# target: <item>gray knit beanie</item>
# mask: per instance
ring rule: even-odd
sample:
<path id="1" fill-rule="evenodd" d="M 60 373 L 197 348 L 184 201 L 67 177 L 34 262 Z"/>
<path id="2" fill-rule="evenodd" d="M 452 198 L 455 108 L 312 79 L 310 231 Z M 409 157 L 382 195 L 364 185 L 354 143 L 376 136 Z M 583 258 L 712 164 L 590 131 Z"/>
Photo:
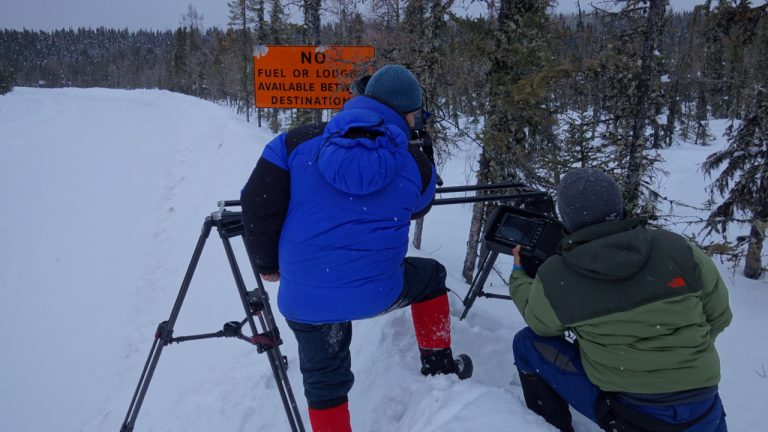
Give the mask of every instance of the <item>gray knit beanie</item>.
<path id="1" fill-rule="evenodd" d="M 563 224 L 568 231 L 573 232 L 590 225 L 622 219 L 624 215 L 623 199 L 618 185 L 611 177 L 600 171 L 594 169 L 576 168 L 564 174 L 557 188 L 557 201 L 558 211 Z"/>
<path id="2" fill-rule="evenodd" d="M 384 102 L 401 113 L 409 113 L 418 110 L 422 104 L 422 96 L 421 87 L 416 77 L 406 68 L 400 65 L 387 65 L 378 70 L 369 80 L 365 89 L 365 95 L 373 97 Z"/>

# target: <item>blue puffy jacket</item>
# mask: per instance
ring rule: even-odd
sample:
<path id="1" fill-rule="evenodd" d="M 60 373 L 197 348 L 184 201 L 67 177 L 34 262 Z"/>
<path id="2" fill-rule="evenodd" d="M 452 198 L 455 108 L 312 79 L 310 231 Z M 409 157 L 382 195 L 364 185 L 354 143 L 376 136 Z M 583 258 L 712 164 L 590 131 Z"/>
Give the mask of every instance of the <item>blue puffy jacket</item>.
<path id="1" fill-rule="evenodd" d="M 435 192 L 435 170 L 421 150 L 409 149 L 409 129 L 404 117 L 379 101 L 363 96 L 359 96 L 350 100 L 326 126 L 311 125 L 282 134 L 269 143 L 241 195 L 246 230 L 245 239 L 250 258 L 262 273 L 280 271 L 279 309 L 287 319 L 305 323 L 329 323 L 370 317 L 385 311 L 395 301 L 403 287 L 403 260 L 407 251 L 410 220 L 429 208 Z"/>

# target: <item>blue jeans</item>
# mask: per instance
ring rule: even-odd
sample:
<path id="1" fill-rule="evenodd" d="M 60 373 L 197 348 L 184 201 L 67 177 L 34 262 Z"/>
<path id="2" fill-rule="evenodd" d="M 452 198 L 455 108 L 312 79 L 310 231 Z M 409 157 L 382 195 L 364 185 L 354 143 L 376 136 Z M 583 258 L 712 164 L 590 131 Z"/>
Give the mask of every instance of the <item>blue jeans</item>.
<path id="1" fill-rule="evenodd" d="M 303 377 L 304 393 L 310 407 L 318 409 L 333 407 L 347 401 L 347 395 L 354 384 L 354 375 L 351 369 L 351 356 L 349 347 L 352 339 L 352 323 L 348 321 L 335 323 L 315 324 L 302 323 L 288 320 L 287 324 L 294 333 L 298 344 L 300 367 Z M 382 314 L 435 298 L 446 294 L 445 280 L 446 276 L 445 267 L 436 260 L 416 257 L 406 257 L 403 264 L 404 272 L 404 285 L 399 296 L 389 308 L 381 312 Z"/>
<path id="2" fill-rule="evenodd" d="M 595 407 L 598 398 L 604 393 L 589 380 L 584 370 L 578 348 L 563 337 L 544 337 L 536 335 L 530 328 L 526 327 L 515 335 L 513 345 L 515 364 L 520 372 L 537 375 L 544 381 L 572 407 L 586 417 L 597 423 Z M 712 398 L 696 402 L 665 406 L 636 405 L 625 403 L 633 409 L 642 413 L 673 424 L 685 423 L 701 416 L 709 410 L 706 416 L 685 431 L 690 432 L 727 432 L 725 415 L 720 396 L 716 395 Z"/>

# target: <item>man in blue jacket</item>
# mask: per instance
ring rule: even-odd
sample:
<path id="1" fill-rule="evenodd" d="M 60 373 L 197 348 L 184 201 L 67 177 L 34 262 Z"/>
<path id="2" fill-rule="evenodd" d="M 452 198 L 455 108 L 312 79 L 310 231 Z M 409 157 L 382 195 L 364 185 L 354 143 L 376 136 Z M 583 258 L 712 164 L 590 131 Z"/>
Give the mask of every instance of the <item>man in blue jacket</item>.
<path id="1" fill-rule="evenodd" d="M 296 336 L 310 420 L 314 431 L 351 431 L 347 395 L 354 381 L 349 350 L 353 320 L 369 318 L 410 305 L 424 375 L 455 374 L 462 380 L 472 375 L 471 359 L 463 354 L 454 359 L 451 351 L 449 310 L 444 267 L 433 259 L 406 257 L 410 221 L 427 213 L 435 194 L 436 170 L 418 146 L 409 146 L 410 133 L 422 104 L 421 88 L 415 76 L 403 66 L 391 65 L 379 69 L 365 85 L 365 94 L 353 98 L 326 124 L 313 124 L 288 131 L 269 142 L 241 195 L 246 246 L 251 260 L 266 281 L 279 281 L 278 306 Z"/>

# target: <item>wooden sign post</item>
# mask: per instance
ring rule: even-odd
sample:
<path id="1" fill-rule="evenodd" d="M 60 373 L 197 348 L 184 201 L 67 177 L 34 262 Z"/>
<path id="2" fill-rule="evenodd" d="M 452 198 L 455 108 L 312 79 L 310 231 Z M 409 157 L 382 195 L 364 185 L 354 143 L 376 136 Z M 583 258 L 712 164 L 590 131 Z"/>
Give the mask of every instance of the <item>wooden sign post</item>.
<path id="1" fill-rule="evenodd" d="M 371 66 L 376 50 L 371 46 L 263 46 L 257 47 L 254 57 L 254 76 L 255 102 L 257 108 L 341 109 L 344 103 L 351 98 L 350 85 L 358 78 L 373 71 Z"/>

